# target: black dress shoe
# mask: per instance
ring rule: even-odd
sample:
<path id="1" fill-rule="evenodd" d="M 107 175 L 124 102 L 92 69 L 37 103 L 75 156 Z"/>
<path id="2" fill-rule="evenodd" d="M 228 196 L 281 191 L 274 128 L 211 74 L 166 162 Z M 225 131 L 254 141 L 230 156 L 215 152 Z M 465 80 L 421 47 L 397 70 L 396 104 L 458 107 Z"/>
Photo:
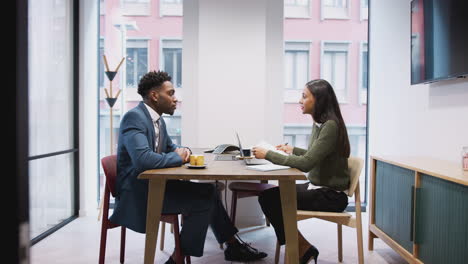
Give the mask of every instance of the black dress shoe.
<path id="1" fill-rule="evenodd" d="M 232 244 L 228 244 L 228 245 L 224 252 L 226 262 L 227 261 L 232 261 L 245 262 L 258 260 L 266 257 L 267 255 L 266 253 L 262 252 L 260 252 L 256 249 L 252 247 L 248 244 L 244 242 L 244 243 L 237 242 Z"/>
<path id="2" fill-rule="evenodd" d="M 176 264 L 176 263 L 173 259 L 171 255 L 169 258 L 165 263 L 166 264 Z"/>
<path id="3" fill-rule="evenodd" d="M 302 264 L 306 264 L 312 259 L 316 260 L 315 261 L 315 264 L 317 263 L 317 259 L 319 254 L 319 252 L 315 246 L 311 245 L 300 259 L 299 263 Z"/>

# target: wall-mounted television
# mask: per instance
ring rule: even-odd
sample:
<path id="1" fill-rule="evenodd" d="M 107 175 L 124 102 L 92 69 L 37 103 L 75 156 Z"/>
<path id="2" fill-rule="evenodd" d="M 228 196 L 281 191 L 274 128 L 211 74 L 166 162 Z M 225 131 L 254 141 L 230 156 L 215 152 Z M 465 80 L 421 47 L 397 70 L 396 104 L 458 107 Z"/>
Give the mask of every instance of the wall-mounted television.
<path id="1" fill-rule="evenodd" d="M 413 0 L 411 3 L 411 84 L 426 83 L 442 80 L 468 76 L 468 0 Z"/>

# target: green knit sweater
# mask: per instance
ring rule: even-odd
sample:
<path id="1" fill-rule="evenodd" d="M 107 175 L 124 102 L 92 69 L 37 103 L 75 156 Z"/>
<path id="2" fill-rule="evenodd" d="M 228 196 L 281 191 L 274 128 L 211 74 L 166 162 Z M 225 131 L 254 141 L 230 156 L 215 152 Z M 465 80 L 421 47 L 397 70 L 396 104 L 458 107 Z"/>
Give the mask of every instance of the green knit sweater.
<path id="1" fill-rule="evenodd" d="M 347 158 L 341 157 L 338 153 L 336 148 L 338 136 L 338 126 L 336 122 L 332 120 L 328 120 L 319 127 L 317 124 L 314 124 L 311 138 L 308 150 L 295 147 L 292 154 L 287 156 L 271 151 L 266 152 L 266 159 L 276 164 L 284 165 L 299 169 L 304 172 L 308 172 L 307 177 L 311 183 L 317 186 L 325 186 L 336 190 L 343 191 L 349 188 L 350 177 L 348 167 Z"/>

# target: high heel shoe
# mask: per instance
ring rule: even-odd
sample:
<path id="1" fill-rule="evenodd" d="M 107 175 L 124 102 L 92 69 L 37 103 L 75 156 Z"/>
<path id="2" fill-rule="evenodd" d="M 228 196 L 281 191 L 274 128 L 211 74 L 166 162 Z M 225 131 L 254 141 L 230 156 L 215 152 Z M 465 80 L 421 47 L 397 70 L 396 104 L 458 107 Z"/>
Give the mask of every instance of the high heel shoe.
<path id="1" fill-rule="evenodd" d="M 300 259 L 299 263 L 302 264 L 306 264 L 313 258 L 315 262 L 315 264 L 317 264 L 317 260 L 319 253 L 318 249 L 315 246 L 311 245 L 306 251 L 302 257 Z"/>

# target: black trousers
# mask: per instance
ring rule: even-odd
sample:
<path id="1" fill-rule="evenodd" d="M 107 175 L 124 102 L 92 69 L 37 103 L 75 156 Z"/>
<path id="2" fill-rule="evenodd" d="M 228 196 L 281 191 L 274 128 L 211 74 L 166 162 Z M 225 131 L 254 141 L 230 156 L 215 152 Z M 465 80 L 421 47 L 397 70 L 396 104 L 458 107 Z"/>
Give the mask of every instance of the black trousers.
<path id="1" fill-rule="evenodd" d="M 297 198 L 297 209 L 301 210 L 335 212 L 342 212 L 348 206 L 348 196 L 343 192 L 338 192 L 334 190 L 326 188 L 315 189 L 307 190 L 308 183 L 304 184 L 296 184 Z M 274 228 L 278 240 L 281 246 L 285 244 L 285 237 L 282 210 L 279 187 L 275 187 L 264 191 L 259 195 L 259 200 L 262 210 Z"/>
<path id="2" fill-rule="evenodd" d="M 203 255 L 204 245 L 206 237 L 208 226 L 210 226 L 218 242 L 224 243 L 239 231 L 232 223 L 222 203 L 215 185 L 211 183 L 197 183 L 188 181 L 170 180 L 167 181 L 162 213 L 169 214 L 183 214 L 183 224 L 180 237 L 182 251 L 184 255 L 199 257 Z"/>

